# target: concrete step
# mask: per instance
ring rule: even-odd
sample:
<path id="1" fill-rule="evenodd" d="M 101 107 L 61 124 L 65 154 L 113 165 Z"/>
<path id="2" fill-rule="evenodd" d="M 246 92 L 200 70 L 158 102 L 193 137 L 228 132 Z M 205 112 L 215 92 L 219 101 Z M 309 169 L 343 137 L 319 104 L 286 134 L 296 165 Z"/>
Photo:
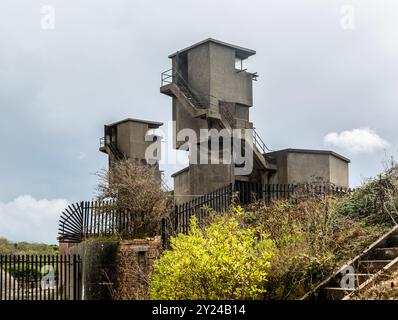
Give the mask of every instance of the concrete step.
<path id="1" fill-rule="evenodd" d="M 398 257 L 398 247 L 392 247 L 390 248 L 376 248 L 374 254 L 372 255 L 375 259 L 382 260 L 393 260 Z"/>
<path id="2" fill-rule="evenodd" d="M 346 295 L 350 294 L 355 289 L 350 289 L 334 287 L 325 287 L 324 290 L 325 298 L 329 300 L 339 300 L 343 299 Z"/>
<path id="3" fill-rule="evenodd" d="M 394 228 L 374 242 L 371 245 L 363 254 L 348 263 L 354 268 L 353 274 L 345 274 L 340 271 L 335 273 L 313 290 L 305 295 L 302 299 L 307 299 L 313 297 L 317 299 L 342 299 L 368 280 L 372 280 L 375 275 L 398 257 L 398 227 L 394 227 Z M 342 288 L 341 285 L 348 286 L 352 283 L 352 277 L 344 278 L 346 275 L 355 277 L 354 289 Z M 381 273 L 381 277 L 378 277 L 378 281 L 383 278 L 383 273 Z M 342 279 L 345 279 L 346 283 L 342 283 Z"/>
<path id="4" fill-rule="evenodd" d="M 357 273 L 355 274 L 346 274 L 344 275 L 346 280 L 345 283 L 346 286 L 349 286 L 350 282 L 352 278 L 350 277 L 354 277 L 355 280 L 354 287 L 358 287 L 359 286 L 366 281 L 371 278 L 374 274 L 370 273 Z M 337 279 L 334 281 L 332 281 L 329 283 L 329 287 L 340 287 L 344 285 L 344 283 L 340 282 L 343 280 L 341 279 Z"/>
<path id="5" fill-rule="evenodd" d="M 355 284 L 357 288 L 359 286 L 363 283 L 371 278 L 375 274 L 368 273 L 364 273 L 362 274 L 354 274 L 356 282 L 355 280 Z"/>
<path id="6" fill-rule="evenodd" d="M 392 235 L 387 239 L 387 243 L 389 247 L 398 247 L 398 235 Z"/>
<path id="7" fill-rule="evenodd" d="M 371 274 L 372 273 L 376 273 L 380 270 L 392 260 L 360 260 L 358 264 L 358 271 L 365 273 Z"/>

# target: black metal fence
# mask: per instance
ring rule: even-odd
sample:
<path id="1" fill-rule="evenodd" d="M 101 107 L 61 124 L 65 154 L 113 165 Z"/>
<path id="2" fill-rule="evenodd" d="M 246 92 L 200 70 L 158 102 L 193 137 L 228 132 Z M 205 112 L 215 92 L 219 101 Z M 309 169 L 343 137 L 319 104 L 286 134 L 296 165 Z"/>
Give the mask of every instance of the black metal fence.
<path id="1" fill-rule="evenodd" d="M 320 184 L 316 185 L 310 184 L 304 185 L 282 184 L 265 184 L 241 181 L 237 181 L 233 184 L 229 184 L 213 192 L 197 197 L 190 201 L 176 206 L 167 219 L 163 219 L 161 225 L 161 235 L 165 244 L 172 233 L 188 233 L 190 219 L 194 214 L 200 223 L 209 213 L 208 208 L 220 213 L 228 209 L 234 194 L 237 195 L 235 201 L 243 205 L 247 205 L 255 201 L 261 200 L 267 203 L 275 200 L 288 199 L 300 201 L 300 195 L 312 195 L 317 196 L 330 194 L 345 195 L 355 190 Z M 83 202 L 71 205 L 62 213 L 59 224 L 59 241 L 64 242 L 80 243 L 84 238 L 117 236 L 122 239 L 129 238 L 134 233 L 131 214 L 128 210 L 119 209 L 114 201 L 105 201 L 101 202 Z"/>
<path id="2" fill-rule="evenodd" d="M 63 242 L 80 243 L 84 238 L 99 237 L 107 237 L 117 235 L 122 238 L 127 235 L 131 234 L 133 231 L 131 228 L 132 224 L 130 222 L 131 216 L 128 210 L 118 208 L 114 201 L 93 201 L 89 202 L 82 202 L 70 205 L 62 212 L 59 223 L 59 235 L 58 239 Z"/>
<path id="3" fill-rule="evenodd" d="M 0 255 L 0 300 L 81 300 L 81 260 L 79 255 L 57 255 L 53 256 L 37 255 Z"/>
<path id="4" fill-rule="evenodd" d="M 196 217 L 199 223 L 208 217 L 210 208 L 219 213 L 224 213 L 230 205 L 234 196 L 236 202 L 242 205 L 247 205 L 256 201 L 263 201 L 267 203 L 277 200 L 283 200 L 292 199 L 298 201 L 302 195 L 320 196 L 333 194 L 341 196 L 355 191 L 351 189 L 322 184 L 318 185 L 314 185 L 306 184 L 302 185 L 286 184 L 264 184 L 253 182 L 237 181 L 233 183 L 208 194 L 201 196 L 183 204 L 176 206 L 174 211 L 168 219 L 163 219 L 162 224 L 162 242 L 164 247 L 168 247 L 170 235 L 181 233 L 188 234 L 190 220 L 192 216 Z"/>
<path id="5" fill-rule="evenodd" d="M 170 235 L 174 235 L 180 233 L 188 233 L 190 220 L 192 216 L 195 216 L 199 224 L 210 215 L 210 209 L 211 209 L 218 213 L 222 213 L 227 210 L 231 203 L 234 189 L 233 184 L 230 184 L 210 193 L 196 198 L 183 204 L 175 206 L 173 211 L 168 218 L 162 219 L 162 225 L 161 232 L 163 247 L 167 246 Z"/>
<path id="6" fill-rule="evenodd" d="M 355 189 L 346 188 L 325 184 L 263 184 L 255 182 L 236 181 L 234 185 L 234 190 L 238 195 L 238 201 L 242 204 L 246 205 L 258 200 L 261 200 L 267 203 L 269 203 L 275 200 L 292 199 L 298 200 L 303 195 L 319 196 L 326 195 L 330 195 L 343 196 L 351 193 L 355 191 Z"/>

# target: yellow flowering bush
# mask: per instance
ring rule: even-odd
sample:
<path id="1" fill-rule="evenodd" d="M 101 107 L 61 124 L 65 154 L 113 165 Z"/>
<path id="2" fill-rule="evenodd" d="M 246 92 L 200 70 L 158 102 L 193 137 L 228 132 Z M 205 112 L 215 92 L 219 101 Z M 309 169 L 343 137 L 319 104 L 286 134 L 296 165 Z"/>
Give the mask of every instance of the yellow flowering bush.
<path id="1" fill-rule="evenodd" d="M 192 218 L 190 222 L 190 230 L 188 235 L 181 234 L 171 239 L 171 250 L 166 250 L 155 264 L 154 273 L 150 276 L 151 288 L 151 298 L 162 300 L 176 300 L 183 299 L 192 300 L 201 299 L 205 300 L 252 299 L 260 299 L 264 297 L 270 261 L 274 251 L 274 243 L 265 234 L 261 234 L 257 228 L 251 227 L 242 227 L 238 220 L 243 211 L 239 206 L 232 206 L 229 213 L 222 216 L 217 216 L 214 221 L 202 230 L 198 225 L 196 219 Z"/>

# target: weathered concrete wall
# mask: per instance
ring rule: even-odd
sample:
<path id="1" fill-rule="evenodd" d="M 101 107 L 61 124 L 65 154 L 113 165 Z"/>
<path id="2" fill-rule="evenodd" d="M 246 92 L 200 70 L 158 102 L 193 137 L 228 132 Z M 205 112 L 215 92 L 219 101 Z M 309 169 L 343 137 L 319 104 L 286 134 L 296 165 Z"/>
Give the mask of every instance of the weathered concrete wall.
<path id="1" fill-rule="evenodd" d="M 88 241 L 69 247 L 63 245 L 63 250 L 65 254 L 72 254 L 80 255 L 82 260 L 82 300 L 128 300 L 145 299 L 149 298 L 149 289 L 148 276 L 153 270 L 154 261 L 159 257 L 161 250 L 161 241 L 160 237 L 146 239 L 140 239 L 117 241 L 100 241 L 94 240 Z M 66 279 L 65 283 L 71 284 L 73 282 Z M 71 287 L 67 292 L 73 292 L 73 288 Z M 69 276 L 73 279 L 73 273 Z"/>
<path id="2" fill-rule="evenodd" d="M 187 58 L 188 68 L 188 82 L 191 87 L 198 92 L 205 95 L 209 95 L 211 83 L 210 82 L 210 48 L 209 43 L 205 43 L 192 49 L 187 53 L 188 59 Z"/>
<path id="3" fill-rule="evenodd" d="M 119 124 L 117 128 L 117 145 L 120 150 L 129 158 L 134 159 L 145 159 L 145 152 L 148 147 L 153 142 L 149 141 L 144 141 L 149 128 L 147 124 L 143 123 L 133 122 L 130 121 Z"/>
<path id="4" fill-rule="evenodd" d="M 289 183 L 288 176 L 287 155 L 287 153 L 283 152 L 274 152 L 273 151 L 272 156 L 276 159 L 277 171 L 271 175 L 269 179 L 266 183 L 275 184 L 285 184 Z"/>
<path id="5" fill-rule="evenodd" d="M 238 72 L 235 68 L 235 49 L 227 47 L 214 43 L 209 43 L 210 49 L 210 95 L 217 97 L 220 100 L 233 102 L 249 106 L 253 106 L 252 85 L 252 77 L 245 71 Z"/>
<path id="6" fill-rule="evenodd" d="M 191 164 L 188 170 L 174 176 L 174 182 L 175 198 L 177 205 L 193 199 L 198 196 L 204 195 L 208 193 L 212 192 L 233 182 L 235 178 L 234 175 L 234 166 L 227 164 Z"/>
<path id="7" fill-rule="evenodd" d="M 218 109 L 218 100 L 233 102 L 248 106 L 253 106 L 252 87 L 252 77 L 245 71 L 238 72 L 235 68 L 235 49 L 214 43 L 208 42 L 193 48 L 187 52 L 188 74 L 188 83 L 194 90 L 206 96 L 211 100 L 211 108 Z M 172 61 L 173 69 L 176 70 L 177 58 L 176 55 Z"/>
<path id="8" fill-rule="evenodd" d="M 234 166 L 225 164 L 199 164 L 190 166 L 190 172 L 192 169 L 192 174 L 194 181 L 194 194 L 201 195 L 206 194 L 224 186 L 234 181 Z"/>
<path id="9" fill-rule="evenodd" d="M 329 159 L 328 155 L 307 154 L 293 153 L 288 153 L 287 158 L 287 173 L 288 183 L 301 183 L 306 182 L 310 183 L 321 180 L 319 181 L 329 182 L 330 178 Z"/>
<path id="10" fill-rule="evenodd" d="M 118 125 L 117 126 L 117 137 L 116 142 L 117 140 L 117 146 L 122 153 L 130 157 L 130 149 L 131 151 L 130 144 L 130 125 L 127 121 L 126 123 L 122 123 Z"/>
<path id="11" fill-rule="evenodd" d="M 76 246 L 79 244 L 74 243 L 70 243 L 60 242 L 59 245 L 59 254 L 61 255 L 65 255 L 69 254 L 71 248 Z"/>
<path id="12" fill-rule="evenodd" d="M 349 187 L 349 166 L 347 162 L 342 161 L 334 156 L 330 155 L 330 182 L 335 185 L 347 188 Z"/>
<path id="13" fill-rule="evenodd" d="M 176 133 L 177 133 L 184 129 L 189 129 L 193 130 L 198 138 L 200 137 L 200 129 L 208 129 L 209 127 L 207 121 L 204 119 L 199 119 L 191 117 L 189 113 L 180 103 L 177 99 L 173 98 L 173 121 L 175 121 L 176 129 Z M 177 135 L 174 141 L 173 147 L 177 149 L 186 142 L 182 141 L 177 142 Z"/>
<path id="14" fill-rule="evenodd" d="M 253 105 L 252 88 L 252 77 L 245 71 L 238 72 L 235 68 L 235 57 L 236 53 L 235 49 L 214 43 L 209 42 L 190 49 L 186 54 L 187 56 L 188 82 L 191 88 L 203 97 L 201 98 L 209 101 L 215 115 L 219 115 L 219 102 L 224 101 L 228 104 L 233 105 L 233 110 L 228 110 L 241 120 L 238 123 L 240 128 L 247 128 L 252 126 L 248 121 L 249 117 L 249 107 Z M 200 133 L 200 129 L 208 129 L 209 125 L 207 121 L 203 119 L 194 119 L 175 97 L 173 100 L 173 120 L 176 121 L 176 132 L 188 128 L 194 130 L 198 137 Z M 173 71 L 177 69 L 177 56 L 174 56 L 172 60 Z M 174 141 L 174 147 L 178 149 L 183 143 Z"/>
<path id="15" fill-rule="evenodd" d="M 209 44 L 204 44 L 191 50 L 187 53 L 188 73 L 188 78 L 186 79 L 191 87 L 198 93 L 202 95 L 208 95 L 210 91 L 210 71 L 209 48 Z M 172 115 L 173 121 L 176 121 L 176 131 L 177 133 L 184 129 L 188 128 L 194 130 L 198 138 L 200 134 L 200 129 L 207 129 L 208 125 L 207 121 L 203 119 L 192 118 L 192 117 L 176 98 L 172 99 L 173 110 Z M 177 142 L 175 139 L 174 144 L 174 148 L 179 148 L 185 142 Z M 173 57 L 173 69 L 176 70 L 177 61 L 177 57 Z"/>
<path id="16" fill-rule="evenodd" d="M 235 180 L 235 173 L 234 171 L 235 165 L 230 163 L 232 160 L 232 156 L 224 161 L 224 154 L 223 143 L 218 139 L 219 147 L 218 145 L 219 154 L 213 154 L 212 149 L 215 145 L 207 144 L 206 140 L 204 145 L 198 145 L 196 163 L 194 160 L 192 155 L 189 166 L 173 175 L 174 181 L 174 193 L 175 201 L 179 204 L 191 200 L 196 197 L 204 195 L 214 191 L 231 183 Z M 205 156 L 207 152 L 207 159 Z"/>
<path id="17" fill-rule="evenodd" d="M 189 167 L 179 172 L 174 175 L 173 174 L 174 184 L 174 199 L 176 203 L 176 204 L 180 204 L 190 200 L 192 197 L 193 188 L 192 185 L 193 179 L 191 179 L 190 174 Z"/>
<path id="18" fill-rule="evenodd" d="M 244 105 L 236 104 L 236 109 L 235 116 L 236 118 L 244 120 L 249 121 L 249 115 L 250 109 L 249 107 Z"/>
<path id="19" fill-rule="evenodd" d="M 82 300 L 111 300 L 113 295 L 114 285 L 117 274 L 117 265 L 118 241 L 87 241 L 71 248 L 70 247 L 69 254 L 77 254 L 81 256 L 82 262 Z"/>
<path id="20" fill-rule="evenodd" d="M 290 151 L 288 149 L 270 153 L 268 154 L 276 159 L 278 171 L 270 178 L 270 183 L 289 184 L 322 182 L 327 183 L 331 183 L 339 187 L 349 187 L 349 181 L 348 177 L 349 171 L 349 163 L 332 152 L 314 150 Z"/>

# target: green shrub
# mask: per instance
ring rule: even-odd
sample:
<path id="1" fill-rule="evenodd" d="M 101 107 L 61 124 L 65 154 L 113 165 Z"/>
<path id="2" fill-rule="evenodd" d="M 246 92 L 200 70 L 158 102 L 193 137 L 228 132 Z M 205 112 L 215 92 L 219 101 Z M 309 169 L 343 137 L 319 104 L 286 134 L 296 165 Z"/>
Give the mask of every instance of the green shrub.
<path id="1" fill-rule="evenodd" d="M 58 245 L 51 245 L 40 243 L 19 242 L 15 243 L 8 240 L 0 237 L 0 255 L 9 255 L 13 254 L 18 255 L 55 255 L 59 253 Z"/>
<path id="2" fill-rule="evenodd" d="M 259 299 L 264 297 L 270 261 L 274 250 L 274 243 L 264 234 L 259 233 L 257 228 L 249 227 L 243 229 L 239 221 L 243 212 L 241 207 L 231 207 L 229 214 L 215 218 L 213 223 L 201 230 L 197 224 L 195 218 L 191 219 L 189 235 L 181 234 L 171 239 L 171 250 L 167 250 L 155 264 L 155 270 L 151 277 L 151 299 L 169 299 L 173 300 L 184 299 L 203 299 L 207 300 L 218 299 L 222 300 L 229 299 Z"/>
<path id="3" fill-rule="evenodd" d="M 202 233 L 194 220 L 189 236 L 180 235 L 172 240 L 172 251 L 166 251 L 156 266 L 156 272 L 152 278 L 152 297 L 156 299 L 248 299 L 266 298 L 277 299 L 297 299 L 312 289 L 334 271 L 361 252 L 390 228 L 393 223 L 398 221 L 398 166 L 393 166 L 378 177 L 368 181 L 353 193 L 342 196 L 327 196 L 315 197 L 310 194 L 302 194 L 298 201 L 275 201 L 269 204 L 261 202 L 255 203 L 245 210 L 236 207 L 237 214 L 220 218 Z M 260 234 L 268 236 L 261 242 L 256 241 Z"/>
<path id="4" fill-rule="evenodd" d="M 332 196 L 320 197 L 314 197 L 308 196 L 298 203 L 294 203 L 287 201 L 275 201 L 267 205 L 261 202 L 253 204 L 243 216 L 245 224 L 258 228 L 264 233 L 268 233 L 276 246 L 276 251 L 270 261 L 271 265 L 268 278 L 268 297 L 272 299 L 298 299 L 315 286 L 334 270 L 350 259 L 355 256 L 386 231 L 386 227 L 379 225 L 367 225 L 362 219 L 341 214 L 337 209 L 346 199 Z"/>
<path id="5" fill-rule="evenodd" d="M 375 224 L 386 224 L 390 225 L 398 222 L 398 169 L 396 166 L 387 170 L 376 178 L 368 180 L 364 185 L 359 188 L 352 194 L 346 197 L 338 207 L 338 211 L 340 214 L 354 218 L 358 218 L 370 225 Z"/>

